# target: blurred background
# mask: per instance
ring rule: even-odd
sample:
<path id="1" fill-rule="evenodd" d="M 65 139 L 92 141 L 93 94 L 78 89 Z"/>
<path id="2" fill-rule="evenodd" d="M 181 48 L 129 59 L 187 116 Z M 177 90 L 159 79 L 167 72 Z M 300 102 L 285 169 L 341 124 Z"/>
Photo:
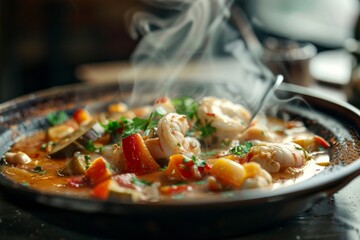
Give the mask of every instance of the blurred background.
<path id="1" fill-rule="evenodd" d="M 106 78 L 116 78 L 116 73 L 121 64 L 128 61 L 139 40 L 130 38 L 127 28 L 126 14 L 134 9 L 143 9 L 165 15 L 170 14 L 163 9 L 149 6 L 145 0 L 110 0 L 106 1 L 96 0 L 6 0 L 0 2 L 0 61 L 1 65 L 0 74 L 0 103 L 24 94 L 59 85 L 90 81 L 92 77 L 106 75 L 105 70 L 111 71 Z M 358 23 L 359 5 L 358 0 L 304 0 L 300 1 L 292 0 L 242 0 L 235 2 L 247 15 L 260 42 L 270 48 L 278 48 L 278 40 L 292 40 L 299 44 L 289 47 L 294 49 L 304 43 L 311 43 L 316 49 L 316 53 L 310 56 L 310 65 L 306 69 L 322 88 L 329 87 L 339 90 L 346 90 L 353 81 L 354 69 L 357 65 L 357 42 L 360 32 L 360 27 Z M 342 93 L 345 98 L 349 96 L 346 91 Z M 300 73 L 295 71 L 292 75 Z"/>

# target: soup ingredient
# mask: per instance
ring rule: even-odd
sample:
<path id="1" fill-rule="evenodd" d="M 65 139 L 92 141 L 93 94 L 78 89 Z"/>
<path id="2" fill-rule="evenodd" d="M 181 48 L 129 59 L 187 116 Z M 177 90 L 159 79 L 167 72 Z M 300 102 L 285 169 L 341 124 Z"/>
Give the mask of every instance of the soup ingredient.
<path id="1" fill-rule="evenodd" d="M 190 156 L 194 154 L 196 155 L 200 154 L 201 150 L 200 148 L 200 144 L 198 140 L 192 137 L 185 137 L 186 132 L 189 130 L 189 126 L 186 115 L 180 115 L 176 113 L 170 113 L 160 118 L 158 125 L 158 134 L 161 148 L 166 156 L 168 157 L 174 154 L 180 153 L 181 154 L 190 154 Z"/>
<path id="2" fill-rule="evenodd" d="M 47 117 L 48 122 L 53 126 L 58 125 L 66 121 L 69 117 L 66 112 L 62 111 L 57 111 L 59 112 L 53 112 L 48 114 Z"/>
<path id="3" fill-rule="evenodd" d="M 80 125 L 83 125 L 89 123 L 92 119 L 92 117 L 90 113 L 85 109 L 81 109 L 83 108 L 76 110 L 73 115 L 73 119 Z"/>
<path id="4" fill-rule="evenodd" d="M 87 160 L 85 160 L 91 157 L 87 155 L 78 155 L 71 159 L 67 161 L 67 162 L 63 169 L 62 169 L 58 172 L 62 175 L 71 176 L 76 175 L 80 175 L 85 174 L 85 173 L 87 166 Z"/>
<path id="5" fill-rule="evenodd" d="M 245 129 L 251 117 L 250 112 L 241 105 L 233 103 L 226 99 L 222 99 L 214 97 L 204 97 L 199 103 L 197 114 L 200 121 L 201 125 L 205 125 L 211 122 L 211 126 L 215 128 L 214 136 L 215 136 L 221 139 L 234 139 L 238 137 Z"/>
<path id="6" fill-rule="evenodd" d="M 136 133 L 127 137 L 122 140 L 122 147 L 126 162 L 126 167 L 125 171 L 137 174 L 138 175 L 142 175 L 146 173 L 150 173 L 155 171 L 161 168 L 152 156 L 147 148 L 145 143 L 140 134 Z"/>
<path id="7" fill-rule="evenodd" d="M 5 153 L 5 159 L 8 164 L 16 166 L 17 165 L 21 165 L 30 163 L 32 161 L 30 157 L 25 153 L 20 151 L 19 151 L 15 153 L 13 152 L 9 152 Z"/>
<path id="8" fill-rule="evenodd" d="M 50 142 L 51 141 L 58 141 L 63 138 L 73 133 L 75 130 L 72 126 L 61 124 L 62 125 L 58 125 L 48 128 L 47 132 L 47 136 Z"/>
<path id="9" fill-rule="evenodd" d="M 245 180 L 246 174 L 244 167 L 240 164 L 234 161 L 227 159 L 223 158 L 219 158 L 214 164 L 210 170 L 210 174 L 216 178 L 219 182 L 225 186 L 229 186 L 229 187 L 237 189 L 240 188 L 244 180 Z"/>
<path id="10" fill-rule="evenodd" d="M 266 143 L 253 146 L 248 154 L 248 160 L 259 163 L 264 169 L 271 173 L 275 173 L 283 169 L 290 167 L 300 167 L 304 165 L 308 156 L 306 151 L 299 145 L 295 143 Z"/>
<path id="11" fill-rule="evenodd" d="M 104 131 L 100 124 L 95 121 L 91 121 L 91 122 L 85 125 L 80 126 L 76 131 L 64 138 L 57 142 L 55 146 L 53 146 L 52 151 L 48 154 L 52 157 L 68 157 L 72 156 L 75 152 L 80 150 L 84 150 L 89 143 L 97 140 L 103 135 Z"/>
<path id="12" fill-rule="evenodd" d="M 166 178 L 173 182 L 177 182 L 185 180 L 200 180 L 203 176 L 209 172 L 210 166 L 203 160 L 196 158 L 194 155 L 190 158 L 184 155 L 180 154 L 176 154 L 171 156 L 170 156 L 168 165 L 166 169 L 165 174 Z"/>
<path id="13" fill-rule="evenodd" d="M 110 166 L 103 157 L 99 157 L 98 158 L 94 160 L 86 171 L 85 173 L 85 177 L 90 180 L 93 185 L 95 185 L 109 178 L 113 175 L 113 171 L 110 168 Z"/>

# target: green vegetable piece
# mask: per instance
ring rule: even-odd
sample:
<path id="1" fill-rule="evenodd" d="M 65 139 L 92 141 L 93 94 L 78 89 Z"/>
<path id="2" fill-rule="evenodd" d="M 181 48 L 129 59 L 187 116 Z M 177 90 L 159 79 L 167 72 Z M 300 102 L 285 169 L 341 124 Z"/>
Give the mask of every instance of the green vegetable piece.
<path id="1" fill-rule="evenodd" d="M 53 112 L 48 114 L 47 117 L 48 122 L 53 126 L 58 125 L 64 122 L 69 118 L 65 111 L 60 111 L 58 112 Z"/>
<path id="2" fill-rule="evenodd" d="M 189 97 L 183 96 L 185 97 L 177 98 L 173 99 L 172 102 L 174 106 L 177 113 L 180 114 L 186 115 L 188 119 L 196 119 L 198 118 L 197 113 L 198 104 L 195 101 L 195 100 Z"/>
<path id="3" fill-rule="evenodd" d="M 42 167 L 41 166 L 37 166 L 35 167 L 31 170 L 31 171 L 35 173 L 41 174 L 41 175 L 46 173 L 47 171 L 42 169 Z"/>
<path id="4" fill-rule="evenodd" d="M 90 166 L 90 159 L 87 158 L 88 155 L 84 156 L 85 155 L 80 155 L 68 161 L 64 168 L 60 170 L 60 174 L 67 176 L 82 175 L 83 173 L 84 175 L 87 168 L 87 162 L 88 162 Z"/>
<path id="5" fill-rule="evenodd" d="M 246 143 L 233 147 L 231 150 L 230 148 L 230 152 L 241 157 L 243 157 L 248 153 L 249 153 L 252 146 L 253 146 L 251 142 L 244 142 Z"/>

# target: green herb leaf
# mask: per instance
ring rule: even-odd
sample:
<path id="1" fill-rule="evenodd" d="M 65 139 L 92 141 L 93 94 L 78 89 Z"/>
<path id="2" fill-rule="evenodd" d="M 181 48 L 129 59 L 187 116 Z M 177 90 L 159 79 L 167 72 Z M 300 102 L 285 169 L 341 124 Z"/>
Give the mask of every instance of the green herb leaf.
<path id="1" fill-rule="evenodd" d="M 150 186 L 153 184 L 150 182 L 145 180 L 139 179 L 135 177 L 134 176 L 131 180 L 131 183 L 138 186 L 142 187 L 146 186 Z"/>
<path id="2" fill-rule="evenodd" d="M 84 155 L 85 162 L 86 166 L 86 170 L 87 169 L 90 167 L 91 163 L 90 159 L 91 161 L 91 156 L 89 155 Z"/>
<path id="3" fill-rule="evenodd" d="M 183 164 L 184 163 L 186 163 L 193 162 L 195 166 L 200 167 L 204 167 L 206 165 L 206 161 L 198 158 L 194 155 L 193 154 L 191 158 L 189 158 L 184 156 Z M 186 167 L 185 164 L 184 167 Z"/>
<path id="4" fill-rule="evenodd" d="M 96 147 L 92 141 L 90 139 L 85 145 L 86 150 L 90 151 L 88 152 L 93 152 L 98 153 L 102 152 L 103 148 L 102 146 L 100 147 Z"/>
<path id="5" fill-rule="evenodd" d="M 212 126 L 211 127 L 211 123 L 206 123 L 206 125 L 200 127 L 201 137 L 203 139 L 212 135 L 216 130 L 216 128 Z"/>
<path id="6" fill-rule="evenodd" d="M 174 106 L 177 113 L 180 114 L 186 115 L 189 120 L 192 119 L 197 119 L 197 110 L 198 104 L 192 98 L 184 96 L 185 97 L 177 98 L 173 99 L 172 102 Z"/>
<path id="7" fill-rule="evenodd" d="M 41 145 L 41 150 L 44 151 L 45 151 L 48 146 L 55 146 L 56 144 L 52 141 L 50 141 Z"/>
<path id="8" fill-rule="evenodd" d="M 102 124 L 101 122 L 101 125 L 104 129 L 106 133 L 111 133 L 116 132 L 120 127 L 121 129 L 121 124 L 117 121 L 110 120 L 107 124 Z"/>
<path id="9" fill-rule="evenodd" d="M 58 125 L 62 123 L 68 119 L 69 118 L 65 111 L 61 111 L 57 112 L 50 113 L 47 115 L 47 119 L 50 124 L 51 125 L 53 126 Z"/>
<path id="10" fill-rule="evenodd" d="M 39 166 L 34 167 L 31 171 L 35 173 L 41 174 L 41 175 L 46 173 L 47 171 L 42 169 L 42 167 L 38 165 Z"/>
<path id="11" fill-rule="evenodd" d="M 132 119 L 121 118 L 120 123 L 121 121 L 122 126 L 124 129 L 122 133 L 122 137 L 124 138 L 131 135 L 136 133 L 149 131 L 153 127 L 157 126 L 159 120 L 163 115 L 156 111 L 155 111 L 150 114 L 148 118 L 144 119 L 139 118 L 135 117 L 136 118 Z"/>
<path id="12" fill-rule="evenodd" d="M 230 149 L 230 152 L 241 157 L 243 157 L 248 153 L 249 153 L 252 146 L 253 146 L 251 142 L 244 142 L 246 143 L 233 147 L 234 148 Z"/>

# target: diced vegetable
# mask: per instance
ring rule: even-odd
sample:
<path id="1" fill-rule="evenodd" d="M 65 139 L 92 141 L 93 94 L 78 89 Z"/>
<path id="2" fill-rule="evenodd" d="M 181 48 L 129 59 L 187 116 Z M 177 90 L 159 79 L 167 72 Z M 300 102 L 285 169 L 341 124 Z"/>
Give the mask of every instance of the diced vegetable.
<path id="1" fill-rule="evenodd" d="M 98 184 L 92 189 L 91 194 L 94 197 L 99 199 L 106 200 L 108 198 L 109 194 L 109 188 L 110 184 L 112 181 L 112 179 L 108 179 Z"/>
<path id="2" fill-rule="evenodd" d="M 68 115 L 63 111 L 59 111 L 57 112 L 53 112 L 48 114 L 47 117 L 48 122 L 53 126 L 58 125 L 64 122 L 68 119 Z"/>
<path id="3" fill-rule="evenodd" d="M 109 178 L 113 175 L 113 172 L 109 169 L 108 164 L 104 158 L 100 157 L 93 161 L 85 173 L 85 176 L 90 179 L 93 184 L 95 185 Z"/>
<path id="4" fill-rule="evenodd" d="M 92 121 L 85 125 L 80 126 L 77 130 L 65 138 L 61 139 L 60 141 L 56 143 L 52 150 L 49 154 L 52 157 L 66 157 L 73 156 L 74 152 L 80 150 L 84 150 L 86 145 L 90 141 L 94 141 L 101 137 L 104 133 L 104 129 L 99 124 L 94 121 Z"/>
<path id="5" fill-rule="evenodd" d="M 195 156 L 192 158 L 188 158 L 183 155 L 179 154 L 175 154 L 169 157 L 169 163 L 165 172 L 165 174 L 167 178 L 173 181 L 190 180 L 197 180 L 202 178 L 204 174 L 206 174 L 209 170 L 210 172 L 210 167 L 205 161 L 201 160 L 195 158 Z"/>
<path id="6" fill-rule="evenodd" d="M 80 125 L 89 123 L 92 119 L 91 114 L 85 109 L 78 109 L 74 112 L 73 117 L 73 119 Z"/>
<path id="7" fill-rule="evenodd" d="M 117 103 L 111 104 L 108 106 L 108 112 L 111 113 L 122 113 L 128 110 L 128 109 L 127 105 L 121 102 Z"/>
<path id="8" fill-rule="evenodd" d="M 87 164 L 86 163 L 85 156 L 83 155 L 79 155 L 74 158 L 69 160 L 66 164 L 64 168 L 60 170 L 60 173 L 67 176 L 80 175 L 85 174 Z"/>
<path id="9" fill-rule="evenodd" d="M 245 170 L 246 175 L 245 178 L 250 178 L 261 175 L 263 170 L 259 164 L 255 162 L 251 162 L 243 164 L 243 166 Z"/>
<path id="10" fill-rule="evenodd" d="M 134 134 L 127 137 L 122 140 L 122 145 L 125 158 L 126 162 L 126 171 L 140 175 L 153 172 L 161 168 L 151 155 L 147 148 L 145 143 L 140 134 Z"/>
<path id="11" fill-rule="evenodd" d="M 245 180 L 246 174 L 244 167 L 240 164 L 231 160 L 223 158 L 219 158 L 214 164 L 212 167 L 209 174 L 213 176 L 225 186 L 229 186 L 233 188 L 240 188 L 244 180 Z"/>
<path id="12" fill-rule="evenodd" d="M 130 198 L 135 201 L 140 199 L 144 199 L 145 197 L 141 190 L 141 188 L 137 187 L 136 189 L 135 187 L 132 183 L 126 184 L 121 184 L 121 179 L 127 179 L 131 176 L 127 174 L 120 174 L 122 175 L 117 175 L 102 182 L 98 184 L 92 189 L 91 194 L 93 197 L 104 200 L 110 198 L 108 197 L 125 198 Z"/>
<path id="13" fill-rule="evenodd" d="M 32 161 L 30 157 L 27 154 L 20 151 L 16 152 L 18 153 L 10 152 L 5 153 L 5 159 L 8 164 L 14 165 L 18 165 L 27 164 L 31 162 Z"/>

